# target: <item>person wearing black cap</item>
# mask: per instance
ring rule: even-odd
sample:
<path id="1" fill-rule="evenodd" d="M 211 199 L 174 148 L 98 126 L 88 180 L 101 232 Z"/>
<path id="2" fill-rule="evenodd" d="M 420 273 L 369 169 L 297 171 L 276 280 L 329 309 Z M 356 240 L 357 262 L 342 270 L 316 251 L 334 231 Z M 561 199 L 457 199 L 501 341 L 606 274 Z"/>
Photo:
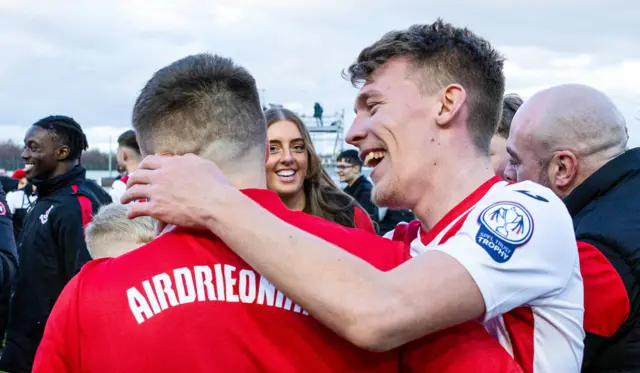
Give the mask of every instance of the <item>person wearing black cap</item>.
<path id="1" fill-rule="evenodd" d="M 0 370 L 8 372 L 30 372 L 34 357 L 43 333 L 45 324 L 55 301 L 66 284 L 90 258 L 84 239 L 84 228 L 100 205 L 111 203 L 111 198 L 102 188 L 85 177 L 86 172 L 80 163 L 81 154 L 88 146 L 86 137 L 80 125 L 72 118 L 65 116 L 49 116 L 38 121 L 27 131 L 24 142 L 25 146 L 22 156 L 24 160 L 27 179 L 37 187 L 38 198 L 24 221 L 22 235 L 18 246 L 20 270 L 15 283 L 9 314 L 5 347 L 0 360 Z"/>

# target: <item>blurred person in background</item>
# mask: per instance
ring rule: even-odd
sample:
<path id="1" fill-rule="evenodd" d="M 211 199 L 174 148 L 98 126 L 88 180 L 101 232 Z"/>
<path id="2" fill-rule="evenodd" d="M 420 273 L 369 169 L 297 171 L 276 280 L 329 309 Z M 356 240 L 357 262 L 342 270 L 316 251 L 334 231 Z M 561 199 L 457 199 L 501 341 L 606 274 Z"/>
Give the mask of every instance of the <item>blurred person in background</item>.
<path id="1" fill-rule="evenodd" d="M 316 120 L 316 124 L 321 127 L 323 126 L 323 113 L 324 109 L 317 101 L 314 105 L 314 112 L 313 116 Z"/>
<path id="2" fill-rule="evenodd" d="M 14 179 L 18 180 L 18 184 L 16 188 L 21 189 L 25 187 L 27 183 L 26 171 L 23 169 L 19 169 L 15 171 L 14 172 L 11 177 Z"/>
<path id="3" fill-rule="evenodd" d="M 5 194 L 15 190 L 18 188 L 18 180 L 6 175 L 0 175 L 0 183 L 3 190 Z"/>
<path id="4" fill-rule="evenodd" d="M 0 336 L 4 337 L 7 323 L 12 284 L 18 270 L 18 258 L 15 239 L 12 227 L 12 215 L 10 210 L 8 209 L 3 189 L 0 187 Z"/>
<path id="5" fill-rule="evenodd" d="M 18 179 L 18 189 L 8 193 L 6 197 L 7 201 L 7 205 L 13 216 L 13 220 L 14 236 L 17 242 L 19 242 L 21 232 L 24 220 L 30 206 L 34 203 L 37 198 L 33 184 L 27 181 L 26 170 L 20 169 L 15 171 L 11 178 Z"/>
<path id="6" fill-rule="evenodd" d="M 317 154 L 313 145 L 308 131 L 299 116 L 286 108 L 272 108 L 265 112 L 268 128 L 269 156 L 266 164 L 268 188 L 275 191 L 289 209 L 301 211 L 349 227 L 362 228 L 375 234 L 376 230 L 370 217 L 354 199 L 342 191 L 335 184 L 322 165 L 321 160 Z"/>
<path id="7" fill-rule="evenodd" d="M 565 84 L 540 91 L 527 100 L 514 117 L 507 145 L 510 158 L 505 173 L 506 178 L 511 181 L 532 180 L 549 188 L 564 201 L 572 217 L 580 256 L 580 267 L 584 282 L 585 313 L 584 326 L 586 334 L 582 372 L 640 372 L 640 194 L 640 148 L 629 149 L 626 121 L 611 99 L 601 92 L 589 86 L 574 84 Z"/>
<path id="8" fill-rule="evenodd" d="M 336 169 L 340 181 L 347 184 L 343 191 L 356 200 L 367 212 L 373 220 L 377 220 L 377 208 L 371 200 L 371 192 L 373 185 L 362 172 L 362 168 L 363 164 L 359 157 L 358 150 L 350 149 L 342 152 L 338 155 Z"/>
<path id="9" fill-rule="evenodd" d="M 141 217 L 133 219 L 128 219 L 127 214 L 127 208 L 120 204 L 113 203 L 101 207 L 90 223 L 86 226 L 86 240 L 87 248 L 92 259 L 111 258 L 120 256 L 154 240 L 155 230 L 155 225 L 153 219 L 149 217 Z"/>
<path id="10" fill-rule="evenodd" d="M 38 198 L 24 221 L 19 248 L 20 271 L 14 286 L 14 293 L 11 301 L 5 346 L 0 361 L 0 369 L 9 372 L 29 372 L 50 311 L 62 289 L 84 263 L 90 259 L 84 240 L 84 228 L 100 205 L 111 203 L 110 197 L 101 187 L 85 178 L 85 170 L 80 163 L 81 154 L 88 146 L 86 137 L 80 125 L 72 118 L 65 116 L 51 116 L 42 119 L 31 126 L 25 135 L 23 156 L 27 179 L 36 186 Z"/>
<path id="11" fill-rule="evenodd" d="M 362 163 L 357 150 L 350 149 L 342 152 L 337 158 L 337 164 L 336 169 L 341 181 L 347 183 L 344 191 L 355 199 L 366 209 L 373 221 L 377 223 L 377 228 L 378 234 L 383 235 L 389 231 L 393 230 L 399 223 L 412 221 L 416 218 L 409 210 L 403 209 L 395 209 L 384 207 L 376 207 L 371 200 L 371 192 L 373 185 L 366 176 L 362 174 Z"/>
<path id="12" fill-rule="evenodd" d="M 118 137 L 117 161 L 118 165 L 118 170 L 122 172 L 122 176 L 114 181 L 111 187 L 110 193 L 109 193 L 114 203 L 120 203 L 120 199 L 126 188 L 126 182 L 130 174 L 136 170 L 140 161 L 140 149 L 137 142 L 135 131 L 131 130 L 127 130 Z"/>
<path id="13" fill-rule="evenodd" d="M 503 105 L 501 117 L 496 132 L 491 140 L 490 147 L 490 153 L 492 165 L 497 176 L 504 178 L 504 171 L 509 160 L 509 156 L 506 145 L 510 130 L 512 120 L 516 112 L 523 103 L 522 98 L 516 94 L 506 94 L 503 99 Z"/>

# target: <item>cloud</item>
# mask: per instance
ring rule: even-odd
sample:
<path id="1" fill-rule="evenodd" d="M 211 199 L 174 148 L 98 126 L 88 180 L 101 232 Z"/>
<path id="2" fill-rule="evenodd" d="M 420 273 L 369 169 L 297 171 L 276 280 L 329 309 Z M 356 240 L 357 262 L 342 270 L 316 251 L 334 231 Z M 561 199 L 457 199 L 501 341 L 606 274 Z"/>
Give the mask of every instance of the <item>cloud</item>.
<path id="1" fill-rule="evenodd" d="M 313 102 L 320 101 L 328 112 L 345 109 L 348 125 L 355 91 L 339 74 L 355 59 L 359 51 L 389 30 L 404 28 L 413 23 L 429 22 L 439 16 L 457 25 L 465 25 L 493 42 L 508 58 L 506 70 L 508 90 L 528 95 L 540 88 L 566 82 L 580 82 L 592 85 L 612 96 L 634 128 L 639 124 L 633 119 L 636 107 L 640 108 L 640 42 L 637 38 L 636 25 L 640 23 L 640 6 L 632 2 L 617 0 L 601 3 L 572 0 L 556 1 L 454 0 L 437 7 L 412 0 L 374 1 L 218 0 L 214 2 L 202 0 L 98 0 L 90 2 L 67 0 L 64 6 L 48 0 L 13 1 L 0 0 L 0 48 L 4 57 L 0 61 L 0 124 L 0 138 L 21 139 L 27 126 L 42 117 L 54 113 L 70 114 L 84 126 L 93 147 L 107 148 L 109 135 L 115 137 L 130 126 L 130 112 L 138 91 L 157 69 L 188 54 L 209 51 L 232 57 L 254 73 L 267 102 L 283 103 L 299 111 L 312 112 Z M 634 129 L 630 131 L 635 139 L 640 132 Z"/>

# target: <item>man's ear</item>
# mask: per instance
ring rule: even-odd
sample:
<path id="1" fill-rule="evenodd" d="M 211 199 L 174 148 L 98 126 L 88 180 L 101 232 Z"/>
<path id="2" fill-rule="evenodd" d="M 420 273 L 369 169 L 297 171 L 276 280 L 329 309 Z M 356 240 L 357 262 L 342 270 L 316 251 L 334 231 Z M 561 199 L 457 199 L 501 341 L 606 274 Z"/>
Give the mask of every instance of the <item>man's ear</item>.
<path id="1" fill-rule="evenodd" d="M 439 96 L 439 100 L 441 105 L 439 112 L 436 116 L 436 122 L 438 125 L 443 127 L 448 125 L 452 120 L 458 114 L 465 103 L 467 95 L 465 90 L 460 84 L 451 84 L 444 88 Z"/>
<path id="2" fill-rule="evenodd" d="M 560 190 L 567 190 L 572 187 L 578 174 L 578 167 L 579 167 L 577 158 L 573 152 L 566 150 L 555 152 L 550 164 L 551 182 Z"/>
<path id="3" fill-rule="evenodd" d="M 66 145 L 61 145 L 56 151 L 56 159 L 59 161 L 66 161 L 70 153 L 70 148 Z"/>

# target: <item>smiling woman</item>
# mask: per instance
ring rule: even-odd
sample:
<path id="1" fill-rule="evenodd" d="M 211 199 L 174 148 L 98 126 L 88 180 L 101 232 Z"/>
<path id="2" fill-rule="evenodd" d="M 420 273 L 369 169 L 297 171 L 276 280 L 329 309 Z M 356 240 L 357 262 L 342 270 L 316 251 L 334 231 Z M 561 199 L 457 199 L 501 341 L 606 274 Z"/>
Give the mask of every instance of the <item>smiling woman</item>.
<path id="1" fill-rule="evenodd" d="M 309 134 L 300 118 L 292 111 L 282 108 L 275 108 L 265 111 L 268 126 L 269 156 L 266 165 L 268 188 L 276 192 L 289 209 L 300 210 L 347 227 L 358 227 L 376 233 L 374 226 L 368 215 L 358 204 L 355 200 L 338 188 L 323 167 L 320 159 L 316 153 Z"/>

